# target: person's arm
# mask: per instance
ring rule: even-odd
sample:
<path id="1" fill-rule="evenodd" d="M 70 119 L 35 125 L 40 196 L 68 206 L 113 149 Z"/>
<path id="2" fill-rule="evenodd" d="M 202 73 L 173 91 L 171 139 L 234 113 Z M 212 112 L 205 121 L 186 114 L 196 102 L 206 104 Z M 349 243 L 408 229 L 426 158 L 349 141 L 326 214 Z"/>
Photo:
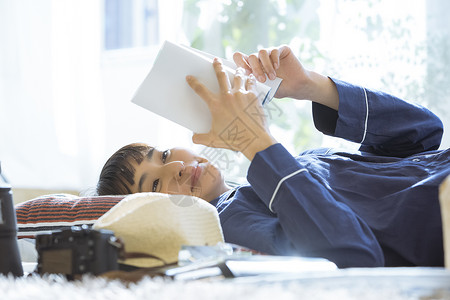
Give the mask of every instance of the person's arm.
<path id="1" fill-rule="evenodd" d="M 276 215 L 282 229 L 297 251 L 303 255 L 324 257 L 334 262 L 341 267 L 371 267 L 384 265 L 384 257 L 379 243 L 368 225 L 345 204 L 337 201 L 333 196 L 331 187 L 327 187 L 324 182 L 320 182 L 309 173 L 280 143 L 270 147 L 256 155 L 249 168 L 247 178 L 253 189 L 266 206 Z"/>
<path id="2" fill-rule="evenodd" d="M 313 102 L 313 115 L 316 128 L 326 134 L 346 139 L 361 144 L 360 150 L 381 155 L 403 157 L 429 150 L 438 149 L 442 138 L 443 126 L 439 118 L 424 107 L 410 103 L 388 94 L 353 85 L 333 78 L 340 98 L 339 112 Z"/>
<path id="3" fill-rule="evenodd" d="M 253 194 L 247 192 L 245 187 L 238 190 L 231 205 L 224 204 L 223 210 L 219 207 L 219 212 L 226 241 L 244 246 L 273 255 L 298 255 L 308 257 L 322 257 L 334 262 L 340 267 L 377 267 L 384 266 L 384 258 L 380 245 L 368 225 L 345 204 L 337 201 L 333 196 L 332 189 L 309 173 L 300 163 L 295 160 L 281 144 L 276 144 L 258 153 L 250 165 L 247 178 L 258 198 L 249 199 Z M 268 210 L 273 211 L 272 215 L 268 214 Z M 259 205 L 256 201 L 261 201 Z"/>
<path id="4" fill-rule="evenodd" d="M 272 78 L 277 76 L 283 79 L 279 89 L 275 95 L 277 97 L 289 97 L 302 100 L 304 99 L 313 101 L 313 113 L 315 126 L 321 132 L 362 144 L 360 150 L 377 154 L 402 157 L 428 150 L 435 150 L 439 147 L 443 131 L 442 122 L 432 113 L 423 107 L 409 103 L 386 93 L 375 91 L 352 85 L 343 81 L 335 80 L 305 69 L 287 46 L 282 46 L 272 49 L 263 49 L 256 53 L 248 56 L 237 51 L 233 57 L 237 65 L 246 69 L 248 74 L 253 73 L 259 81 L 265 82 L 265 74 Z"/>

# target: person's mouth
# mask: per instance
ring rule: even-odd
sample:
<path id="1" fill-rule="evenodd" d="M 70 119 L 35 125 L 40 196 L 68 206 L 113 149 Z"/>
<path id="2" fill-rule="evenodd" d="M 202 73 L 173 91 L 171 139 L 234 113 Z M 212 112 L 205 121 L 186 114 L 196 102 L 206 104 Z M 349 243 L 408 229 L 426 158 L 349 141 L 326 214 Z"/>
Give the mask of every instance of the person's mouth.
<path id="1" fill-rule="evenodd" d="M 198 163 L 197 164 L 194 168 L 193 168 L 191 176 L 191 191 L 193 191 L 195 186 L 196 186 L 200 177 L 202 173 L 202 165 Z"/>

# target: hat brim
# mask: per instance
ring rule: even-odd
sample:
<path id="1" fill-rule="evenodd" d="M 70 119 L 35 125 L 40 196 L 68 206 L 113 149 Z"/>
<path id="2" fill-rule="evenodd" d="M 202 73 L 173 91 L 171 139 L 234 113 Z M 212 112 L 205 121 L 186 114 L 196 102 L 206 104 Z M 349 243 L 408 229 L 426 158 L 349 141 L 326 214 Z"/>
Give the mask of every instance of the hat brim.
<path id="1" fill-rule="evenodd" d="M 211 204 L 197 197 L 182 195 L 172 195 L 160 193 L 140 193 L 127 196 L 95 222 L 93 229 L 105 229 L 112 230 L 116 237 L 121 238 L 124 243 L 126 252 L 136 252 L 150 254 L 160 258 L 168 264 L 178 262 L 178 254 L 182 245 L 215 245 L 223 240 L 223 235 L 217 211 Z M 164 265 L 162 261 L 150 258 L 133 258 L 124 260 L 122 263 L 138 267 L 152 267 Z"/>

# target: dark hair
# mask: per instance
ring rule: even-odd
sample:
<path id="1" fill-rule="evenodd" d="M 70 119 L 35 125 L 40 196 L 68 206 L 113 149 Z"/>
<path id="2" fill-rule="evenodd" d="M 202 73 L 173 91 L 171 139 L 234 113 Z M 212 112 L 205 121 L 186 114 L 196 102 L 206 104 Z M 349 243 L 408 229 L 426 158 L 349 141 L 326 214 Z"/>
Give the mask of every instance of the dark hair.
<path id="1" fill-rule="evenodd" d="M 145 144 L 139 143 L 135 143 L 123 147 L 113 154 L 107 161 L 103 167 L 99 177 L 96 190 L 97 195 L 122 195 L 131 194 L 130 186 L 134 185 L 134 177 L 135 169 L 131 161 L 133 161 L 139 164 L 143 161 L 145 157 L 152 148 Z"/>

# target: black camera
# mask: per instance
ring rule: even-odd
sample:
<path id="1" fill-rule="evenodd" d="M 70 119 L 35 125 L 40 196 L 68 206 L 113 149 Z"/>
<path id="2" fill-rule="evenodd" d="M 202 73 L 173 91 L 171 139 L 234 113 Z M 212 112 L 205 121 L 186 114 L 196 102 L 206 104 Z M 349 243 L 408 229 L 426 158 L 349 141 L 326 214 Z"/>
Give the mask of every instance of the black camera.
<path id="1" fill-rule="evenodd" d="M 112 231 L 106 230 L 96 230 L 89 228 L 86 224 L 81 226 L 73 226 L 68 229 L 59 230 L 48 234 L 41 234 L 36 236 L 36 247 L 38 254 L 38 259 L 37 272 L 40 274 L 51 273 L 64 274 L 67 278 L 72 279 L 79 275 L 87 273 L 98 275 L 108 271 L 118 270 L 119 266 L 118 261 L 120 254 L 123 249 L 123 244 L 114 235 Z"/>
<path id="2" fill-rule="evenodd" d="M 15 276 L 23 276 L 23 271 L 17 241 L 17 223 L 12 196 L 11 186 L 5 180 L 1 172 L 1 164 L 0 167 L 0 274 L 12 274 Z"/>

